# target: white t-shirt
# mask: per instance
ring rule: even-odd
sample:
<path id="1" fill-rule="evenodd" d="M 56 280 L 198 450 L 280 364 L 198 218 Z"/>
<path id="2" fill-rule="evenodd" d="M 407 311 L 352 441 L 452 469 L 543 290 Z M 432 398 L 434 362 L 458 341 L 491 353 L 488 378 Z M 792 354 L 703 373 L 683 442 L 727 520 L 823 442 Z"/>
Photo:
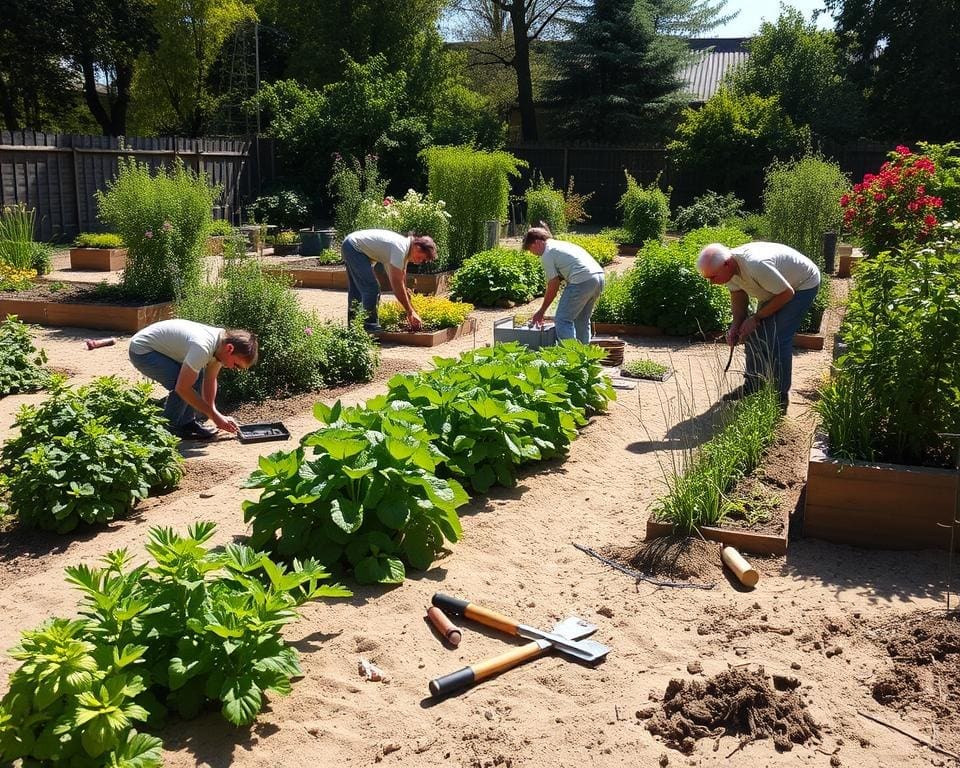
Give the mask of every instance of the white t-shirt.
<path id="1" fill-rule="evenodd" d="M 130 350 L 136 354 L 144 354 L 155 351 L 187 366 L 199 373 L 214 359 L 215 352 L 225 330 L 184 319 L 172 319 L 158 322 L 144 328 L 132 337 L 129 344 Z"/>
<path id="2" fill-rule="evenodd" d="M 373 261 L 379 262 L 386 267 L 392 265 L 401 270 L 405 269 L 411 246 L 412 238 L 389 230 L 381 229 L 356 230 L 344 239 Z"/>
<path id="3" fill-rule="evenodd" d="M 820 273 L 815 263 L 795 249 L 778 243 L 752 242 L 730 250 L 739 268 L 739 274 L 734 275 L 727 284 L 730 291 L 741 290 L 762 303 L 768 301 L 788 288 L 798 291 L 816 288 L 820 283 Z"/>
<path id="4" fill-rule="evenodd" d="M 603 269 L 585 249 L 573 243 L 551 238 L 546 240 L 546 245 L 541 258 L 547 282 L 559 276 L 569 284 L 577 284 L 587 280 L 594 275 L 600 275 L 604 273 Z"/>

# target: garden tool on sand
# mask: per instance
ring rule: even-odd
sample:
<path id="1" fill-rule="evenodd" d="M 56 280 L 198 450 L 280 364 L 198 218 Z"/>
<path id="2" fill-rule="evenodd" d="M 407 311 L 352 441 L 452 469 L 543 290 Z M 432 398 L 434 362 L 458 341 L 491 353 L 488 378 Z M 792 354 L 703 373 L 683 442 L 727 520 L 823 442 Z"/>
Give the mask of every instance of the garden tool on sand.
<path id="1" fill-rule="evenodd" d="M 521 623 L 481 606 L 440 593 L 434 593 L 432 604 L 449 614 L 467 618 L 510 635 L 533 639 L 531 643 L 515 647 L 497 656 L 463 668 L 457 671 L 432 680 L 429 685 L 431 695 L 435 697 L 446 696 L 541 655 L 552 648 L 579 661 L 594 663 L 603 659 L 609 653 L 610 648 L 596 641 L 582 639 L 596 631 L 597 627 L 575 616 L 568 617 L 555 625 L 549 633 Z"/>

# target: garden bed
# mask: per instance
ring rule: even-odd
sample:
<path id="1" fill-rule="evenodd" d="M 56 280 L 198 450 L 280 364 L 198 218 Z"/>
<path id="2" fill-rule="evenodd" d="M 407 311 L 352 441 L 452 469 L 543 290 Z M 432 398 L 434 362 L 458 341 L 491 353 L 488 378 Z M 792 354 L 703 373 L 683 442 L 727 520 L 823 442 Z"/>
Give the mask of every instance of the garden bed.
<path id="1" fill-rule="evenodd" d="M 404 331 L 384 331 L 374 334 L 381 343 L 389 343 L 412 346 L 425 347 L 431 347 L 465 336 L 475 333 L 477 325 L 475 318 L 468 318 L 465 322 L 456 327 L 440 329 L 435 331 L 408 332 Z"/>
<path id="2" fill-rule="evenodd" d="M 70 268 L 76 270 L 105 271 L 115 271 L 124 269 L 126 265 L 127 248 L 100 248 L 80 247 L 69 249 Z"/>
<path id="3" fill-rule="evenodd" d="M 666 335 L 661 328 L 654 326 L 593 322 L 593 333 L 645 337 Z M 824 337 L 822 333 L 812 334 L 794 334 L 794 346 L 799 348 L 815 350 L 822 350 L 824 346 Z M 709 341 L 723 336 L 723 331 L 707 332 L 702 335 L 696 334 L 690 338 L 704 338 Z"/>
<path id="4" fill-rule="evenodd" d="M 133 333 L 155 322 L 173 317 L 173 303 L 167 302 L 144 304 L 109 296 L 98 295 L 94 286 L 76 284 L 38 283 L 32 288 L 22 292 L 0 294 L 0 317 L 9 314 L 17 315 L 21 321 L 46 326 L 89 328 Z"/>
<path id="5" fill-rule="evenodd" d="M 272 265 L 264 268 L 265 272 L 271 274 L 286 274 L 292 277 L 296 287 L 347 290 L 348 283 L 346 267 L 341 264 L 322 264 L 316 259 L 301 259 L 282 265 Z M 449 281 L 453 272 L 445 271 L 434 273 L 408 273 L 406 282 L 409 290 L 426 295 L 436 295 L 449 292 Z M 378 269 L 375 273 L 383 291 L 393 290 L 386 273 Z"/>
<path id="6" fill-rule="evenodd" d="M 808 481 L 803 519 L 803 536 L 869 548 L 900 549 L 949 548 L 950 528 L 955 512 L 958 472 L 944 469 L 836 459 L 830 457 L 825 437 L 818 436 L 809 451 Z"/>

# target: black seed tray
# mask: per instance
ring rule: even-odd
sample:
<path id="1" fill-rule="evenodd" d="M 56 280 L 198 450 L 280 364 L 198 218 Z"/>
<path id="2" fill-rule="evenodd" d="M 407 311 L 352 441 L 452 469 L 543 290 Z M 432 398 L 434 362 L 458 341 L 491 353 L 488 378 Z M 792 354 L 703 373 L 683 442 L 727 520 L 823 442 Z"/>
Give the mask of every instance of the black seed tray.
<path id="1" fill-rule="evenodd" d="M 272 423 L 259 423 L 240 425 L 239 428 L 238 438 L 241 443 L 254 443 L 272 441 L 287 440 L 290 438 L 290 434 L 286 427 L 280 422 L 274 422 Z"/>

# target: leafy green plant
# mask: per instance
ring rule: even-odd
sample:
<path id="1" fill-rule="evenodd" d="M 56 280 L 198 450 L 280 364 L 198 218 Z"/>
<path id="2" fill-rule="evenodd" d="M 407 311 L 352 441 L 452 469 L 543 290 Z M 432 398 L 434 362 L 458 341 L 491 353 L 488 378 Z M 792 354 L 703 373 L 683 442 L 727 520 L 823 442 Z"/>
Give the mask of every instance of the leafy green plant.
<path id="1" fill-rule="evenodd" d="M 297 192 L 291 189 L 282 189 L 273 194 L 260 196 L 254 202 L 251 207 L 254 220 L 258 223 L 267 223 L 275 225 L 283 229 L 297 229 L 308 224 L 309 208 L 307 201 Z"/>
<path id="2" fill-rule="evenodd" d="M 208 236 L 215 237 L 232 237 L 235 232 L 234 227 L 226 219 L 213 219 L 208 232 Z"/>
<path id="3" fill-rule="evenodd" d="M 648 187 L 644 187 L 637 183 L 628 171 L 624 170 L 627 185 L 626 190 L 618 202 L 618 206 L 623 212 L 623 228 L 627 231 L 631 243 L 640 244 L 652 239 L 659 240 L 666 231 L 670 215 L 669 196 L 660 189 L 656 181 Z"/>
<path id="4" fill-rule="evenodd" d="M 357 228 L 356 223 L 362 202 L 380 203 L 384 198 L 389 180 L 380 178 L 376 155 L 365 155 L 362 162 L 351 156 L 349 164 L 338 152 L 334 157 L 333 167 L 328 187 L 330 193 L 334 201 L 334 224 L 338 239 L 342 241 L 345 237 Z"/>
<path id="5" fill-rule="evenodd" d="M 586 211 L 586 203 L 594 196 L 595 192 L 590 192 L 583 196 L 575 191 L 575 178 L 571 174 L 564 196 L 564 216 L 568 225 L 587 222 L 591 217 Z"/>
<path id="6" fill-rule="evenodd" d="M 566 232 L 568 224 L 566 216 L 566 201 L 563 193 L 553 188 L 552 181 L 547 182 L 541 174 L 535 173 L 531 179 L 531 183 L 524 195 L 526 206 L 526 219 L 528 226 L 538 226 L 543 221 L 554 236 Z"/>
<path id="7" fill-rule="evenodd" d="M 648 359 L 639 359 L 624 363 L 621 369 L 621 374 L 637 378 L 656 380 L 663 380 L 665 374 L 670 370 L 669 366 L 664 365 Z"/>
<path id="8" fill-rule="evenodd" d="M 35 220 L 36 210 L 27 208 L 25 204 L 19 203 L 11 206 L 4 206 L 0 211 L 0 261 L 19 270 L 35 269 L 41 274 L 49 270 L 43 268 L 42 248 L 38 249 L 39 244 L 34 242 Z M 49 265 L 49 254 L 45 262 Z"/>
<path id="9" fill-rule="evenodd" d="M 578 245 L 588 252 L 601 266 L 606 266 L 612 263 L 617 257 L 619 250 L 617 242 L 601 234 L 594 235 L 566 233 L 560 239 Z"/>
<path id="10" fill-rule="evenodd" d="M 111 233 L 88 233 L 84 232 L 79 234 L 75 239 L 73 245 L 79 248 L 103 248 L 107 249 L 123 247 L 123 239 L 119 234 Z"/>
<path id="11" fill-rule="evenodd" d="M 297 244 L 299 241 L 299 235 L 295 232 L 291 230 L 281 230 L 273 237 L 274 245 L 285 246 L 291 246 Z"/>
<path id="12" fill-rule="evenodd" d="M 668 493 L 655 502 L 652 512 L 656 520 L 672 523 L 680 533 L 688 535 L 700 527 L 719 525 L 730 510 L 726 495 L 739 479 L 755 469 L 772 440 L 782 417 L 777 393 L 768 385 L 735 404 L 728 421 L 717 434 L 699 448 L 685 451 L 682 460 L 683 466 L 675 468 L 667 477 Z"/>
<path id="13" fill-rule="evenodd" d="M 411 189 L 399 200 L 388 196 L 381 201 L 371 200 L 361 201 L 355 225 L 355 229 L 381 228 L 407 235 L 411 233 L 431 236 L 437 246 L 437 256 L 433 261 L 422 265 L 408 264 L 408 271 L 412 272 L 441 271 L 446 270 L 450 263 L 449 240 L 449 227 L 450 215 L 445 208 L 443 200 L 435 201 L 428 195 L 422 195 Z"/>
<path id="14" fill-rule="evenodd" d="M 421 318 L 424 331 L 432 331 L 447 328 L 456 328 L 464 323 L 474 308 L 471 303 L 459 302 L 440 296 L 429 296 L 418 294 L 410 294 L 410 301 Z M 406 312 L 397 301 L 382 302 L 379 308 L 379 322 L 385 331 L 398 331 L 406 329 Z"/>
<path id="15" fill-rule="evenodd" d="M 199 177 L 189 171 L 178 161 L 171 170 L 158 169 L 153 175 L 149 166 L 130 159 L 120 161 L 118 176 L 97 194 L 99 217 L 122 237 L 128 248 L 127 264 L 120 283 L 126 296 L 144 301 L 167 301 L 180 298 L 200 283 L 206 240 L 212 221 L 211 211 L 220 189 L 209 186 L 205 177 Z"/>
<path id="16" fill-rule="evenodd" d="M 0 759 L 7 765 L 18 759 L 25 765 L 44 767 L 69 766 L 158 768 L 162 765 L 161 742 L 157 738 L 138 733 L 132 728 L 134 721 L 146 721 L 150 713 L 135 700 L 145 689 L 142 674 L 145 645 L 120 646 L 96 640 L 85 620 L 52 619 L 36 630 L 24 632 L 20 643 L 9 655 L 23 663 L 10 676 L 9 690 L 0 702 Z"/>
<path id="17" fill-rule="evenodd" d="M 43 350 L 38 351 L 33 344 L 28 326 L 18 320 L 15 315 L 8 315 L 0 325 L 0 396 L 21 392 L 28 392 L 37 390 L 47 386 L 51 379 L 51 374 L 43 367 L 47 360 L 47 356 Z"/>
<path id="18" fill-rule="evenodd" d="M 248 370 L 229 370 L 221 372 L 219 379 L 222 396 L 229 402 L 240 402 L 288 395 L 372 378 L 378 361 L 378 349 L 360 324 L 345 326 L 321 319 L 316 313 L 302 309 L 288 279 L 264 273 L 260 260 L 237 255 L 232 246 L 228 245 L 228 255 L 218 279 L 191 292 L 178 306 L 178 316 L 219 327 L 245 328 L 258 335 L 260 354 L 258 364 Z"/>
<path id="19" fill-rule="evenodd" d="M 808 155 L 799 159 L 786 162 L 775 161 L 766 171 L 764 195 L 764 214 L 771 240 L 795 248 L 823 268 L 822 243 L 824 232 L 838 233 L 843 215 L 838 201 L 849 183 L 838 164 L 815 155 Z"/>
<path id="20" fill-rule="evenodd" d="M 334 249 L 325 249 L 316 257 L 315 257 L 319 265 L 334 265 L 343 264 L 341 251 Z"/>
<path id="21" fill-rule="evenodd" d="M 683 233 L 700 228 L 721 226 L 728 219 L 739 216 L 743 213 L 743 201 L 730 192 L 723 196 L 711 190 L 707 190 L 704 194 L 696 197 L 690 205 L 678 207 L 673 224 L 676 230 Z"/>
<path id="22" fill-rule="evenodd" d="M 25 290 L 29 289 L 34 283 L 37 273 L 36 269 L 20 269 L 9 265 L 4 262 L 0 262 L 0 290 L 13 292 Z"/>
<path id="23" fill-rule="evenodd" d="M 493 307 L 505 302 L 524 303 L 545 292 L 545 277 L 541 261 L 536 255 L 529 252 L 502 248 L 495 248 L 470 256 L 454 274 L 451 281 L 451 295 L 456 299 L 470 302 L 478 306 Z"/>
<path id="24" fill-rule="evenodd" d="M 470 256 L 483 250 L 485 221 L 503 221 L 508 217 L 509 177 L 519 175 L 519 169 L 527 164 L 512 155 L 503 151 L 490 152 L 463 147 L 446 147 L 434 146 L 420 153 L 426 160 L 428 168 L 428 189 L 432 199 L 443 200 L 450 215 L 450 268 L 456 269 Z"/>
<path id="25" fill-rule="evenodd" d="M 624 227 L 605 227 L 600 230 L 599 234 L 619 244 L 626 244 L 630 242 L 630 233 Z"/>
<path id="26" fill-rule="evenodd" d="M 14 422 L 20 433 L 5 443 L 0 454 L 0 486 L 6 506 L 25 524 L 64 533 L 82 524 L 103 523 L 129 511 L 137 501 L 147 497 L 151 489 L 175 488 L 182 476 L 183 459 L 176 449 L 178 440 L 166 430 L 162 412 L 150 398 L 150 384 L 130 384 L 116 377 L 103 377 L 73 390 L 60 381 L 52 380 L 50 398 L 39 405 L 22 405 Z"/>

